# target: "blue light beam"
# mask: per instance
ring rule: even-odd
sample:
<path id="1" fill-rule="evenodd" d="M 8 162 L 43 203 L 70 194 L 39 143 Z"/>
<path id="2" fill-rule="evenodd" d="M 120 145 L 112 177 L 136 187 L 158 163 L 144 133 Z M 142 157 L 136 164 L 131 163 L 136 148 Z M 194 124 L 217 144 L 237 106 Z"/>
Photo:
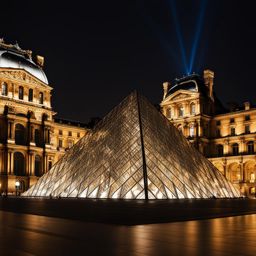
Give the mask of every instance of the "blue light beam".
<path id="1" fill-rule="evenodd" d="M 177 35 L 178 41 L 180 48 L 183 65 L 185 70 L 187 74 L 189 74 L 189 70 L 188 66 L 187 61 L 184 44 L 182 35 L 181 34 L 181 29 L 178 20 L 177 14 L 177 10 L 175 2 L 175 0 L 170 0 L 169 3 L 172 14 L 173 19 L 175 27 L 175 30 Z"/>
<path id="2" fill-rule="evenodd" d="M 207 2 L 207 0 L 202 0 L 200 4 L 200 12 L 197 21 L 196 26 L 196 30 L 192 46 L 191 51 L 189 62 L 188 74 L 189 73 L 191 73 L 193 68 L 196 54 L 198 48 L 199 40 L 200 38 L 203 25 L 203 20 L 205 13 Z"/>

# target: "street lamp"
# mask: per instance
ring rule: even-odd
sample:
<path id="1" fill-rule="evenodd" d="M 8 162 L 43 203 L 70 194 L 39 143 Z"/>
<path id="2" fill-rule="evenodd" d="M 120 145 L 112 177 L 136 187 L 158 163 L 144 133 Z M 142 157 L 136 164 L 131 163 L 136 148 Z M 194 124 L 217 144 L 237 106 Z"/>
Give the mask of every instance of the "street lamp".
<path id="1" fill-rule="evenodd" d="M 16 197 L 18 195 L 18 191 L 20 186 L 20 181 L 16 181 L 15 183 L 16 193 Z"/>

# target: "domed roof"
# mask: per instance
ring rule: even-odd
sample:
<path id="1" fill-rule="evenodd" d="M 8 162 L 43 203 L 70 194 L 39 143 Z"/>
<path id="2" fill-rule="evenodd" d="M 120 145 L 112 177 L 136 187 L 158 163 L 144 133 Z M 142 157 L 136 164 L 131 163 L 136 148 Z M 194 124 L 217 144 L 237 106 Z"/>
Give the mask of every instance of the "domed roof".
<path id="1" fill-rule="evenodd" d="M 25 51 L 20 49 L 18 45 L 13 45 L 6 47 L 1 44 L 0 45 L 0 68 L 10 68 L 23 69 L 25 70 L 46 84 L 48 84 L 48 80 L 44 72 L 41 67 L 35 64 L 30 57 L 29 54 L 24 54 Z"/>
<path id="2" fill-rule="evenodd" d="M 174 81 L 174 85 L 170 88 L 167 95 L 170 95 L 179 90 L 186 90 L 195 92 L 199 92 L 205 95 L 208 95 L 208 89 L 205 85 L 203 80 L 201 79 L 199 75 L 195 74 L 193 74 L 179 79 L 177 79 Z"/>

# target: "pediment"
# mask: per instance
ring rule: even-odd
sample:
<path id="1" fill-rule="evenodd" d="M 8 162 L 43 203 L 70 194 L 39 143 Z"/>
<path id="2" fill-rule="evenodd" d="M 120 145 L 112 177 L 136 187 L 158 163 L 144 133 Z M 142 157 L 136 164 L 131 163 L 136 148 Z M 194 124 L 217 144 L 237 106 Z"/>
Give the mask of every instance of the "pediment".
<path id="1" fill-rule="evenodd" d="M 3 69 L 5 70 L 1 70 L 0 73 L 2 77 L 6 77 L 8 79 L 16 80 L 20 82 L 23 82 L 31 84 L 40 85 L 45 87 L 49 87 L 49 86 L 45 84 L 25 70 L 19 70 Z"/>

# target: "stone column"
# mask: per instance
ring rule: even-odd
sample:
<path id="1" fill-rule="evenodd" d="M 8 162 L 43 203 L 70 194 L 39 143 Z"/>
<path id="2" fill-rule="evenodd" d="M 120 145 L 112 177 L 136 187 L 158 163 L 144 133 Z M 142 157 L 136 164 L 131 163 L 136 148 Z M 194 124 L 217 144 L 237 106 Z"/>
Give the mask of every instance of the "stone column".
<path id="1" fill-rule="evenodd" d="M 14 173 L 14 155 L 13 151 L 9 151 L 8 154 L 8 162 L 7 160 L 8 165 L 7 170 L 8 170 L 8 174 L 13 175 Z"/>

